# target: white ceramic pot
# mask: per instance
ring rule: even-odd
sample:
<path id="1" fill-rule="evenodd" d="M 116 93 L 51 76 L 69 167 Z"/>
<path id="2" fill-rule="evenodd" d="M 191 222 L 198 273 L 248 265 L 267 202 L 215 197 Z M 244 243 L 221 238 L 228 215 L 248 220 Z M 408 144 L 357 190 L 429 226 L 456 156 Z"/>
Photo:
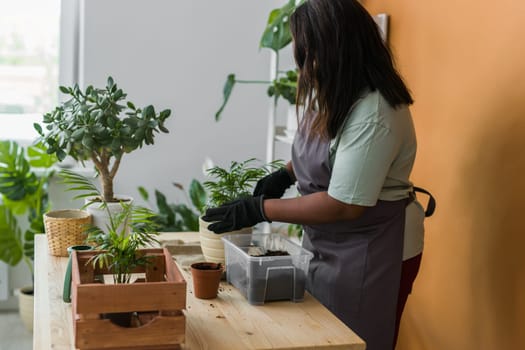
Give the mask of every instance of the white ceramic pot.
<path id="1" fill-rule="evenodd" d="M 110 221 L 108 211 L 113 216 L 122 211 L 123 207 L 121 203 L 130 204 L 133 202 L 133 198 L 128 196 L 122 195 L 115 195 L 115 198 L 119 199 L 119 202 L 111 202 L 107 203 L 107 208 L 102 207 L 102 203 L 98 202 L 93 202 L 84 209 L 92 216 L 92 224 L 100 228 L 103 232 L 108 232 L 108 228 L 110 225 Z M 86 204 L 93 200 L 93 197 L 88 197 L 84 200 Z M 121 225 L 118 229 L 119 233 L 125 225 Z M 125 232 L 129 232 L 129 227 L 127 227 Z"/>
<path id="2" fill-rule="evenodd" d="M 295 135 L 298 125 L 297 118 L 296 105 L 290 105 L 288 108 L 286 124 L 285 133 L 287 136 L 292 137 Z"/>
<path id="3" fill-rule="evenodd" d="M 224 244 L 221 239 L 222 236 L 229 234 L 252 233 L 253 229 L 252 227 L 243 228 L 243 229 L 235 231 L 222 233 L 223 234 L 217 234 L 212 231 L 208 230 L 207 228 L 210 223 L 202 220 L 202 218 L 199 218 L 199 234 L 202 252 L 204 257 L 206 261 L 211 262 L 225 264 L 224 249 Z"/>
<path id="4" fill-rule="evenodd" d="M 23 323 L 27 330 L 31 332 L 33 331 L 34 304 L 34 295 L 33 290 L 34 290 L 32 286 L 26 286 L 28 287 L 23 287 L 18 290 L 17 291 L 18 300 L 19 304 L 19 313 Z"/>

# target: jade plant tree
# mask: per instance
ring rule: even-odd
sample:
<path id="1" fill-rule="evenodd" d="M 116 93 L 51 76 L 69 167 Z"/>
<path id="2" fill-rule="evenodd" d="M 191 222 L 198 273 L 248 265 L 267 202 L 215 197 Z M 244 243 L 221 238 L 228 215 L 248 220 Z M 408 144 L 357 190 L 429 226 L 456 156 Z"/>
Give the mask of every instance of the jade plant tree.
<path id="1" fill-rule="evenodd" d="M 63 160 L 68 155 L 78 161 L 91 160 L 96 168 L 102 184 L 101 200 L 105 202 L 114 202 L 113 181 L 117 173 L 123 156 L 143 146 L 153 144 L 155 133 L 163 132 L 169 133 L 164 124 L 171 112 L 168 108 L 158 113 L 151 104 L 143 108 L 137 108 L 134 103 L 126 99 L 127 95 L 109 76 L 105 88 L 96 88 L 90 85 L 84 91 L 77 85 L 70 87 L 61 86 L 60 91 L 71 98 L 43 116 L 43 126 L 35 122 L 34 126 L 49 154 L 55 154 L 59 160 Z"/>
<path id="2" fill-rule="evenodd" d="M 295 69 L 284 71 L 279 68 L 279 51 L 287 46 L 291 43 L 292 38 L 289 26 L 289 18 L 297 6 L 299 6 L 304 0 L 298 1 L 297 5 L 295 0 L 289 0 L 284 6 L 271 11 L 268 18 L 267 25 L 260 40 L 260 47 L 270 49 L 276 54 L 276 62 L 274 76 L 276 77 L 273 81 L 261 80 L 246 80 L 238 79 L 236 75 L 232 73 L 228 75 L 223 88 L 223 103 L 215 114 L 215 121 L 220 120 L 221 115 L 229 99 L 233 89 L 236 83 L 245 84 L 259 84 L 268 85 L 267 93 L 269 97 L 273 97 L 275 106 L 279 98 L 283 98 L 294 106 L 297 86 L 297 70 Z"/>

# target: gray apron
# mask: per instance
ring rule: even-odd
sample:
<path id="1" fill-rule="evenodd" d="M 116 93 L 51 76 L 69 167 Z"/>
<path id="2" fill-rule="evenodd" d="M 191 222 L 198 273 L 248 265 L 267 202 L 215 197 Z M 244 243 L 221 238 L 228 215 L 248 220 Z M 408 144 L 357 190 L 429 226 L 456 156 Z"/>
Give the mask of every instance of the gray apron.
<path id="1" fill-rule="evenodd" d="M 362 216 L 355 220 L 335 223 L 304 226 L 303 247 L 313 253 L 314 257 L 310 264 L 306 287 L 308 291 L 357 334 L 367 342 L 367 350 L 391 350 L 393 346 L 397 302 L 401 271 L 406 199 L 398 201 L 378 201 L 376 206 L 367 208 Z M 305 195 L 321 191 L 327 191 L 331 175 L 329 156 L 330 142 L 314 136 L 307 137 L 305 122 L 301 124 L 292 147 L 292 163 L 296 178 L 299 193 Z"/>

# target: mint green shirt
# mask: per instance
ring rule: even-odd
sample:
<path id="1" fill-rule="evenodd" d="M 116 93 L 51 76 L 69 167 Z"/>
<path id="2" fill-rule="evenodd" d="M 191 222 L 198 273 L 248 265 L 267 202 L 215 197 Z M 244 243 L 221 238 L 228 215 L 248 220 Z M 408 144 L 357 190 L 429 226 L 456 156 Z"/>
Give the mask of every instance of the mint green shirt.
<path id="1" fill-rule="evenodd" d="M 415 158 L 417 145 L 413 122 L 408 106 L 403 106 L 393 109 L 378 91 L 368 93 L 355 104 L 339 134 L 330 143 L 330 162 L 332 166 L 332 173 L 328 190 L 330 196 L 345 203 L 366 206 L 374 206 L 378 199 L 389 201 L 399 200 L 407 197 L 412 188 L 412 184 L 409 179 Z"/>

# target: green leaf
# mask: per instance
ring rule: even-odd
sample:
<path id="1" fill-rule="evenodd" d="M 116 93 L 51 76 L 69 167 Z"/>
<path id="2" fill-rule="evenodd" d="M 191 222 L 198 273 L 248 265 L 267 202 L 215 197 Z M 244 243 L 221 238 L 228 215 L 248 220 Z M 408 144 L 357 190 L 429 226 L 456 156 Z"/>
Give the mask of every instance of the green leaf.
<path id="1" fill-rule="evenodd" d="M 30 230 L 26 230 L 24 234 L 23 254 L 28 257 L 32 260 L 34 260 L 34 237 L 36 233 L 35 231 Z"/>
<path id="2" fill-rule="evenodd" d="M 223 102 L 221 106 L 217 112 L 215 114 L 215 120 L 218 121 L 220 120 L 220 116 L 228 101 L 230 97 L 233 88 L 236 82 L 235 74 L 228 74 L 227 79 L 223 88 Z"/>
<path id="3" fill-rule="evenodd" d="M 5 196 L 2 200 L 4 205 L 9 208 L 13 215 L 22 215 L 28 212 L 29 209 L 32 208 L 33 204 L 29 197 L 24 200 L 10 200 L 6 197 Z"/>
<path id="4" fill-rule="evenodd" d="M 139 193 L 144 200 L 147 201 L 149 200 L 149 194 L 145 188 L 141 186 L 139 186 L 138 189 Z"/>
<path id="5" fill-rule="evenodd" d="M 37 191 L 38 187 L 38 180 L 35 174 L 31 171 L 29 163 L 25 157 L 23 148 L 18 146 L 17 142 L 9 141 L 0 141 L 0 193 L 4 194 L 9 200 L 21 200 Z"/>
<path id="6" fill-rule="evenodd" d="M 199 224 L 198 217 L 189 207 L 184 204 L 179 204 L 172 207 L 175 213 L 181 217 L 181 231 L 199 231 Z"/>
<path id="7" fill-rule="evenodd" d="M 295 9 L 295 0 L 291 0 L 281 8 L 272 10 L 267 21 L 267 26 L 260 40 L 260 47 L 269 48 L 276 52 L 285 47 L 292 41 L 289 25 L 289 18 Z"/>
<path id="8" fill-rule="evenodd" d="M 193 179 L 190 184 L 189 191 L 190 198 L 192 203 L 197 210 L 202 214 L 204 213 L 206 207 L 207 199 L 207 195 L 205 190 L 201 183 L 195 179 Z"/>
<path id="9" fill-rule="evenodd" d="M 82 138 L 84 134 L 84 128 L 80 128 L 76 130 L 71 134 L 71 138 L 75 141 L 81 141 Z"/>
<path id="10" fill-rule="evenodd" d="M 82 141 L 82 145 L 87 148 L 87 150 L 91 151 L 93 148 L 94 141 L 93 139 L 89 134 L 85 134 L 83 137 Z M 57 155 L 58 157 L 58 154 Z M 60 157 L 59 158 L 60 160 Z"/>
<path id="11" fill-rule="evenodd" d="M 38 143 L 38 144 L 28 147 L 27 152 L 29 163 L 32 167 L 43 168 L 49 168 L 54 165 L 57 161 L 57 157 L 53 155 L 47 154 L 47 149 L 42 143 Z"/>
<path id="12" fill-rule="evenodd" d="M 39 135 L 43 136 L 43 131 L 41 125 L 37 123 L 34 123 L 33 125 L 34 129 L 38 132 Z"/>
<path id="13" fill-rule="evenodd" d="M 59 161 L 63 161 L 66 157 L 67 155 L 65 151 L 61 149 L 57 149 L 56 154 L 56 156 Z"/>
<path id="14" fill-rule="evenodd" d="M 128 101 L 127 104 L 128 107 L 133 110 L 136 110 L 136 108 L 134 104 L 132 102 Z"/>
<path id="15" fill-rule="evenodd" d="M 9 209 L 4 205 L 0 205 L 0 260 L 12 266 L 16 265 L 22 259 L 23 255 L 22 240 L 21 231 L 15 218 Z"/>
<path id="16" fill-rule="evenodd" d="M 73 199 L 75 199 L 95 196 L 93 197 L 101 196 L 100 192 L 94 184 L 87 178 L 68 169 L 63 169 L 57 174 L 63 179 L 60 183 L 66 184 L 70 187 L 66 191 L 79 191 L 82 192 Z"/>
<path id="17" fill-rule="evenodd" d="M 172 224 L 175 220 L 175 214 L 171 208 L 168 204 L 166 198 L 164 194 L 157 190 L 155 190 L 156 201 L 159 212 L 167 217 L 167 222 Z"/>
<path id="18" fill-rule="evenodd" d="M 62 93 L 67 94 L 69 93 L 69 89 L 68 88 L 64 86 L 60 86 L 59 89 Z"/>
<path id="19" fill-rule="evenodd" d="M 154 117 L 155 115 L 154 107 L 151 105 L 149 105 L 144 108 L 142 113 L 144 117 L 144 118 L 149 119 Z"/>

